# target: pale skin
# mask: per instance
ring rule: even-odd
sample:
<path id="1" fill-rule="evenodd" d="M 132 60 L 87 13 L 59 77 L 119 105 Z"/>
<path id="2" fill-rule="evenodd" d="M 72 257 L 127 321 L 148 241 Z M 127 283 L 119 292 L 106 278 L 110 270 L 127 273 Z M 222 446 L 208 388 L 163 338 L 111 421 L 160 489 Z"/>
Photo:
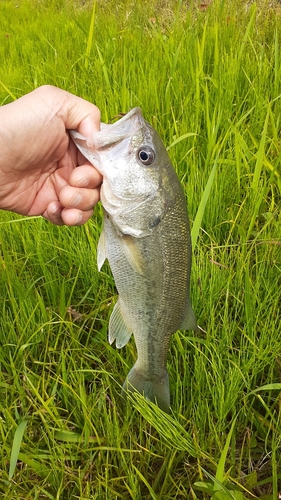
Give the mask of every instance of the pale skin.
<path id="1" fill-rule="evenodd" d="M 99 200 L 102 177 L 94 167 L 83 157 L 70 138 L 68 130 L 75 129 L 85 136 L 89 137 L 100 128 L 100 110 L 94 105 L 57 87 L 43 86 L 9 104 L 0 107 L 0 209 L 13 211 L 22 215 L 40 215 L 56 225 L 82 225 L 92 216 L 94 207 Z"/>

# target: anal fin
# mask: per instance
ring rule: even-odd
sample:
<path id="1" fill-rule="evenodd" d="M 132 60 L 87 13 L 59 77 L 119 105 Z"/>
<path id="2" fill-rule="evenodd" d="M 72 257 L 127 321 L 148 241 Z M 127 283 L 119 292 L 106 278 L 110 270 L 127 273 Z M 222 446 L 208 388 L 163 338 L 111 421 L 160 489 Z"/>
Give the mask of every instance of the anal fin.
<path id="1" fill-rule="evenodd" d="M 111 345 L 116 339 L 116 347 L 121 348 L 126 345 L 129 340 L 131 336 L 132 332 L 128 327 L 125 321 L 121 306 L 120 300 L 119 298 L 116 304 L 110 317 L 109 323 L 108 340 Z"/>

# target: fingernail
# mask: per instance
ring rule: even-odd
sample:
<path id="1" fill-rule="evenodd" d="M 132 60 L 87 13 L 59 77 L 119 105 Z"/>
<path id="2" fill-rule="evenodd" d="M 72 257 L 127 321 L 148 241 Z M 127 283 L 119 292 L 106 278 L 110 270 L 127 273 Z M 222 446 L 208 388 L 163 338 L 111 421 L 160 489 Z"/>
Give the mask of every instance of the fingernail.
<path id="1" fill-rule="evenodd" d="M 75 224 L 75 225 L 79 225 L 82 221 L 82 214 L 80 213 L 77 218 Z"/>
<path id="2" fill-rule="evenodd" d="M 76 186 L 82 187 L 86 187 L 89 183 L 89 182 L 88 178 L 85 177 L 81 179 L 76 183 Z"/>
<path id="3" fill-rule="evenodd" d="M 54 217 L 59 217 L 61 216 L 62 208 L 60 207 L 56 207 L 55 209 L 51 211 L 51 215 L 56 216 Z"/>
<path id="4" fill-rule="evenodd" d="M 82 198 L 81 194 L 79 193 L 77 193 L 70 199 L 69 206 L 73 207 L 78 205 L 81 202 Z"/>

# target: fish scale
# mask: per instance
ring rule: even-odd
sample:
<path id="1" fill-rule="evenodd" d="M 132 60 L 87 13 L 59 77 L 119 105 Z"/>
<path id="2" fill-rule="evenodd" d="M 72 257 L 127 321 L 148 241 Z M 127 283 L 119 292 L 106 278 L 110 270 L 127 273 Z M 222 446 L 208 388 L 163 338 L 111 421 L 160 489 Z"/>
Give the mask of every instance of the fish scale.
<path id="1" fill-rule="evenodd" d="M 103 176 L 103 183 L 101 189 L 101 200 L 104 210 L 104 225 L 98 247 L 98 268 L 102 267 L 104 260 L 108 259 L 119 295 L 109 321 L 109 342 L 121 348 L 128 342 L 132 333 L 135 339 L 138 356 L 123 385 L 124 390 L 132 392 L 138 391 L 165 411 L 169 410 L 170 400 L 169 381 L 166 365 L 171 336 L 179 329 L 197 329 L 197 324 L 190 300 L 191 242 L 187 206 L 183 190 L 163 143 L 157 133 L 143 117 L 140 108 L 135 108 L 115 123 L 110 125 L 102 125 L 101 130 L 88 139 L 75 132 L 71 132 L 73 140 L 82 153 L 99 171 Z"/>

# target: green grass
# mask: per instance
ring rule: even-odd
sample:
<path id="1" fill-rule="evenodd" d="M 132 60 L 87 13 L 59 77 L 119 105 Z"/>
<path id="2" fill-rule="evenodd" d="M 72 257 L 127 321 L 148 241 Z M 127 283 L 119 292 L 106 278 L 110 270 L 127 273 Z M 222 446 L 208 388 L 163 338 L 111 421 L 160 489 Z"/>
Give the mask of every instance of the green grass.
<path id="1" fill-rule="evenodd" d="M 0 5 L 0 101 L 2 105 L 45 83 L 59 86 L 98 104 L 105 122 L 137 105 L 161 134 L 187 194 L 194 248 L 192 279 L 192 301 L 200 325 L 207 333 L 177 332 L 172 339 L 169 360 L 173 413 L 167 416 L 141 398 L 125 402 L 120 398 L 120 388 L 137 354 L 132 340 L 120 351 L 107 343 L 107 324 L 117 294 L 108 266 L 97 272 L 96 250 L 101 224 L 101 212 L 98 207 L 91 221 L 81 228 L 55 227 L 40 218 L 29 219 L 5 212 L 0 213 L 0 345 L 0 495 L 7 500 L 64 499 L 210 499 L 214 500 L 256 498 L 277 500 L 281 485 L 281 423 L 280 416 L 281 348 L 280 305 L 281 273 L 281 178 L 280 127 L 281 105 L 281 14 L 278 2 L 268 1 L 216 0 L 204 13 L 196 7 L 197 3 L 156 1 L 140 2 L 33 0 L 3 0 Z"/>

